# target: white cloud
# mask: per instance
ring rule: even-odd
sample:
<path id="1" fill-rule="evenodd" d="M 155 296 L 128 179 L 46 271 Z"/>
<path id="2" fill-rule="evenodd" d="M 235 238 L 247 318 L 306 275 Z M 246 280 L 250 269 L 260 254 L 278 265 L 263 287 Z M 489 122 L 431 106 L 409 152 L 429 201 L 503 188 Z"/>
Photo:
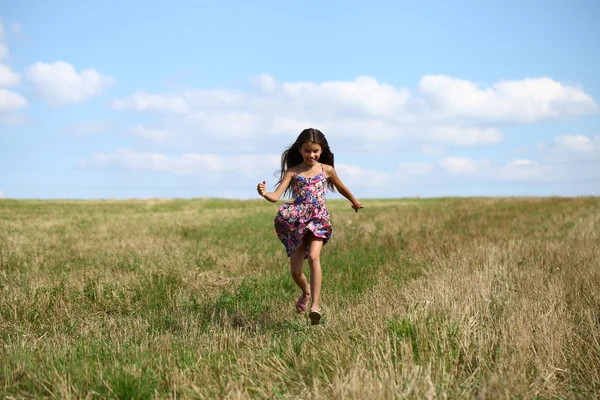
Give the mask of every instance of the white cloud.
<path id="1" fill-rule="evenodd" d="M 314 82 L 279 82 L 269 74 L 254 78 L 255 91 L 242 92 L 237 90 L 219 89 L 184 90 L 159 93 L 137 92 L 129 96 L 113 101 L 113 107 L 121 111 L 130 110 L 163 114 L 163 121 L 142 127 L 150 132 L 169 132 L 170 143 L 201 147 L 208 140 L 245 139 L 241 146 L 266 136 L 296 135 L 307 126 L 319 128 L 330 138 L 351 138 L 357 147 L 378 141 L 389 142 L 400 139 L 411 139 L 433 147 L 422 149 L 428 151 L 443 145 L 473 146 L 478 145 L 493 145 L 503 141 L 503 133 L 493 124 L 532 122 L 596 112 L 598 108 L 591 97 L 580 89 L 545 78 L 500 82 L 483 89 L 471 82 L 444 76 L 424 75 L 419 84 L 418 96 L 411 96 L 409 90 L 378 81 L 371 77 L 359 77 L 352 81 Z M 162 143 L 163 135 L 139 135 Z"/>
<path id="2" fill-rule="evenodd" d="M 154 141 L 161 141 L 168 138 L 169 132 L 165 129 L 154 129 L 145 127 L 142 125 L 137 125 L 131 129 L 130 133 L 131 135 Z"/>
<path id="3" fill-rule="evenodd" d="M 1 21 L 0 22 L 0 62 L 6 62 L 9 57 L 9 52 L 8 45 L 4 42 L 6 39 L 6 31 Z M 16 22 L 9 24 L 9 26 L 12 34 L 18 37 L 22 37 L 23 33 L 22 28 L 20 24 Z M 4 86 L 9 86 L 8 84 Z"/>
<path id="4" fill-rule="evenodd" d="M 382 187 L 387 185 L 390 180 L 391 175 L 388 173 L 374 169 L 363 168 L 357 165 L 337 164 L 334 166 L 339 177 L 345 185 L 355 186 L 358 185 L 366 187 Z"/>
<path id="5" fill-rule="evenodd" d="M 520 160 L 515 160 L 510 163 L 510 164 L 518 167 L 521 166 L 525 166 L 534 165 L 538 163 L 536 162 L 531 160 L 527 160 L 519 159 Z"/>
<path id="6" fill-rule="evenodd" d="M 241 92 L 230 90 L 217 89 L 213 90 L 190 89 L 177 92 L 154 94 L 143 91 L 137 91 L 133 95 L 120 99 L 113 100 L 113 107 L 117 110 L 121 111 L 126 110 L 132 110 L 140 112 L 148 112 L 168 114 L 191 114 L 209 109 L 226 109 L 232 106 L 236 106 L 243 105 L 248 107 L 251 106 L 250 102 L 243 104 L 247 97 Z"/>
<path id="7" fill-rule="evenodd" d="M 600 134 L 592 137 L 582 135 L 560 135 L 553 139 L 552 143 L 539 146 L 537 153 L 537 160 L 522 158 L 515 159 L 504 163 L 494 164 L 488 160 L 457 157 L 447 157 L 440 160 L 439 165 L 451 174 L 469 174 L 470 178 L 491 184 L 495 182 L 502 183 L 545 183 L 560 182 L 566 185 L 581 183 L 592 186 L 597 184 L 600 180 Z"/>
<path id="8" fill-rule="evenodd" d="M 479 163 L 471 158 L 459 157 L 447 157 L 440 160 L 439 163 L 444 169 L 452 173 L 459 174 L 471 174 L 476 172 L 479 165 Z"/>
<path id="9" fill-rule="evenodd" d="M 21 78 L 19 74 L 12 71 L 10 67 L 7 65 L 0 64 L 0 86 L 15 86 L 19 84 Z"/>
<path id="10" fill-rule="evenodd" d="M 72 65 L 61 61 L 50 64 L 39 62 L 31 66 L 26 70 L 25 75 L 29 81 L 33 83 L 40 95 L 48 102 L 55 105 L 64 105 L 81 103 L 91 98 L 102 94 L 108 87 L 112 86 L 115 82 L 114 78 L 100 73 L 93 69 L 85 69 L 78 73 Z"/>
<path id="11" fill-rule="evenodd" d="M 494 170 L 490 171 L 489 177 L 504 181 L 530 181 L 554 179 L 555 177 L 551 175 L 544 178 L 543 171 L 546 166 L 540 164 L 536 161 L 524 159 L 518 159 L 509 162 L 504 165 L 498 166 Z"/>
<path id="12" fill-rule="evenodd" d="M 4 60 L 8 59 L 9 54 L 8 47 L 6 44 L 2 43 L 0 43 L 0 62 L 4 61 Z"/>
<path id="13" fill-rule="evenodd" d="M 582 135 L 561 135 L 556 138 L 555 142 L 557 146 L 561 149 L 581 153 L 590 153 L 600 150 L 600 141 L 598 136 L 595 140 L 589 137 Z"/>
<path id="14" fill-rule="evenodd" d="M 254 78 L 253 82 L 261 91 L 266 93 L 270 93 L 274 92 L 277 88 L 278 84 L 274 77 L 267 74 L 263 74 Z"/>
<path id="15" fill-rule="evenodd" d="M 0 191 L 0 198 L 4 198 L 5 196 L 4 192 L 1 190 Z"/>
<path id="16" fill-rule="evenodd" d="M 74 123 L 66 127 L 63 131 L 65 133 L 76 136 L 89 136 L 112 131 L 115 129 L 115 125 L 113 121 L 107 120 L 98 120 L 96 121 L 85 121 Z"/>
<path id="17" fill-rule="evenodd" d="M 457 126 L 439 126 L 432 129 L 431 138 L 443 142 L 464 145 L 487 144 L 494 144 L 502 142 L 503 138 L 502 132 L 497 128 L 455 127 Z"/>
<path id="18" fill-rule="evenodd" d="M 251 175 L 257 171 L 271 173 L 279 168 L 280 155 L 247 155 L 225 156 L 214 154 L 207 154 L 187 153 L 175 158 L 162 153 L 142 152 L 130 149 L 120 149 L 113 153 L 97 153 L 83 163 L 81 167 L 104 167 L 108 166 L 120 168 L 125 170 L 152 171 L 168 172 L 177 174 L 211 176 L 214 172 L 227 173 L 234 172 L 244 175 Z"/>
<path id="19" fill-rule="evenodd" d="M 437 156 L 445 153 L 446 149 L 445 148 L 441 146 L 429 145 L 422 145 L 420 149 L 423 154 L 429 156 Z"/>
<path id="20" fill-rule="evenodd" d="M 310 82 L 284 83 L 281 87 L 282 91 L 296 103 L 308 108 L 336 107 L 365 114 L 372 117 L 393 117 L 408 101 L 411 93 L 405 89 L 397 89 L 391 85 L 377 82 L 375 78 L 367 76 L 361 76 L 350 82 L 326 82 L 319 84 Z"/>
<path id="21" fill-rule="evenodd" d="M 28 106 L 27 100 L 21 95 L 6 89 L 0 88 L 0 111 L 12 111 L 25 108 Z"/>
<path id="22" fill-rule="evenodd" d="M 1 20 L 0 23 L 0 62 L 7 60 L 9 55 L 8 48 L 8 47 L 4 42 L 6 38 L 5 29 L 3 24 Z"/>
<path id="23" fill-rule="evenodd" d="M 230 137 L 249 137 L 260 130 L 260 116 L 256 114 L 242 111 L 230 111 L 210 110 L 208 111 L 198 111 L 190 115 L 185 118 L 186 122 L 195 125 L 202 126 L 205 133 L 212 134 L 224 134 Z"/>
<path id="24" fill-rule="evenodd" d="M 177 94 L 151 94 L 144 91 L 134 93 L 132 96 L 126 98 L 113 101 L 113 106 L 115 109 L 120 111 L 129 109 L 142 112 L 175 113 L 185 113 L 189 111 L 189 109 L 184 96 Z"/>
<path id="25" fill-rule="evenodd" d="M 427 103 L 435 109 L 441 118 L 447 118 L 451 119 L 462 118 L 488 122 L 520 122 L 524 123 L 589 114 L 598 112 L 598 107 L 590 96 L 578 88 L 558 82 L 546 77 L 532 78 L 516 81 L 502 81 L 494 84 L 490 87 L 482 88 L 470 81 L 441 75 L 428 75 L 423 77 L 419 83 L 419 91 Z"/>
<path id="26" fill-rule="evenodd" d="M 533 157 L 520 156 L 503 163 L 492 163 L 489 159 L 454 156 L 442 157 L 436 162 L 403 162 L 393 167 L 381 168 L 374 166 L 366 167 L 353 163 L 336 162 L 336 168 L 341 179 L 357 197 L 396 197 L 400 195 L 416 195 L 465 194 L 474 187 L 472 194 L 512 194 L 517 189 L 518 193 L 575 194 L 597 193 L 597 183 L 600 179 L 600 150 L 591 153 L 582 153 L 561 147 L 562 137 L 557 137 Z M 189 183 L 195 187 L 199 184 L 209 183 L 210 188 L 203 192 L 212 195 L 227 193 L 237 193 L 234 197 L 255 197 L 254 184 L 261 180 L 267 180 L 267 186 L 274 188 L 276 180 L 273 175 L 279 168 L 280 154 L 254 155 L 223 155 L 215 153 L 169 153 L 121 149 L 114 152 L 95 154 L 83 163 L 81 167 L 119 169 L 132 171 L 163 172 L 162 179 L 156 175 L 148 175 L 156 179 L 157 188 L 179 179 L 183 186 Z M 600 149 L 600 134 L 589 139 Z"/>
<path id="27" fill-rule="evenodd" d="M 385 121 L 374 119 L 361 119 L 353 117 L 349 117 L 336 120 L 330 120 L 318 122 L 309 118 L 301 119 L 293 119 L 276 116 L 272 118 L 272 124 L 267 128 L 267 132 L 272 135 L 280 134 L 284 134 L 293 136 L 298 134 L 304 129 L 308 127 L 314 127 L 320 129 L 329 138 L 340 138 L 371 141 L 389 140 L 395 137 L 406 135 L 400 128 Z"/>
<path id="28" fill-rule="evenodd" d="M 235 177 L 245 177 L 249 179 L 267 180 L 267 185 L 271 187 L 277 182 L 274 173 L 280 169 L 280 154 L 255 155 L 251 154 L 231 155 L 188 153 L 177 156 L 172 156 L 162 153 L 137 151 L 132 149 L 120 149 L 115 152 L 109 153 L 97 153 L 79 165 L 83 168 L 115 168 L 133 171 L 165 172 L 177 175 L 186 175 L 197 176 L 217 184 L 222 188 L 226 187 L 224 179 L 228 176 Z M 346 185 L 366 187 L 383 187 L 389 183 L 392 176 L 388 173 L 374 169 L 368 169 L 357 166 L 337 163 L 336 170 L 340 178 Z"/>

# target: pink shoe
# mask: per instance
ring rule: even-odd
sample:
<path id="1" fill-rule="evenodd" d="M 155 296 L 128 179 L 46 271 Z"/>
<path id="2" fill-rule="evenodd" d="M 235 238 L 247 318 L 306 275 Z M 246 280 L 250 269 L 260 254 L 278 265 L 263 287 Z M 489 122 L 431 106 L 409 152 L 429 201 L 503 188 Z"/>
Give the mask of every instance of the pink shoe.
<path id="1" fill-rule="evenodd" d="M 298 299 L 296 305 L 296 310 L 298 314 L 303 314 L 307 309 L 310 298 L 310 295 L 308 295 L 302 294 Z"/>

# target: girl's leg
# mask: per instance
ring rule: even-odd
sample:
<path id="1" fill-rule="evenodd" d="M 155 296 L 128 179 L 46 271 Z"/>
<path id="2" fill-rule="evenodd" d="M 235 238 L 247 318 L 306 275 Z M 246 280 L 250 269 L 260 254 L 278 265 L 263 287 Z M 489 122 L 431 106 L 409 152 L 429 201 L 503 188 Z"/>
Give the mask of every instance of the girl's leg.
<path id="1" fill-rule="evenodd" d="M 291 274 L 294 281 L 299 287 L 302 291 L 305 297 L 311 297 L 311 291 L 307 280 L 303 272 L 304 257 L 306 250 L 306 244 L 302 243 L 300 247 L 290 255 Z"/>
<path id="2" fill-rule="evenodd" d="M 311 235 L 310 242 L 310 247 L 308 256 L 308 260 L 311 272 L 310 279 L 310 287 L 312 295 L 312 300 L 311 311 L 315 310 L 319 310 L 320 293 L 321 291 L 322 274 L 320 260 L 320 253 L 323 246 L 323 239 L 315 237 Z"/>

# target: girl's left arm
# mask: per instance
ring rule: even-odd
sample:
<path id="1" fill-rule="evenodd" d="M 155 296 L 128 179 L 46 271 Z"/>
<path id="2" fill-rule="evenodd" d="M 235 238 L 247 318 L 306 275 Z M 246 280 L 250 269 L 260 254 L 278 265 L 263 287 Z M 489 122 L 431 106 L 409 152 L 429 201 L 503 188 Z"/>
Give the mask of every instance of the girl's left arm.
<path id="1" fill-rule="evenodd" d="M 336 172 L 335 168 L 331 166 L 323 164 L 328 177 L 334 185 L 341 195 L 342 195 L 346 198 L 352 203 L 352 207 L 357 213 L 359 209 L 364 208 L 361 202 L 356 199 L 350 191 L 342 182 Z"/>

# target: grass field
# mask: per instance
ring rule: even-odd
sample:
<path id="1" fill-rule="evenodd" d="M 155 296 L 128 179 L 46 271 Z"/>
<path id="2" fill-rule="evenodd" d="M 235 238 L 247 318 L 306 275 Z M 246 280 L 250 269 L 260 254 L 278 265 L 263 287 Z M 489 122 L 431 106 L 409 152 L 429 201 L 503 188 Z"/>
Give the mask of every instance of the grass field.
<path id="1" fill-rule="evenodd" d="M 299 293 L 289 275 L 287 257 L 272 228 L 277 206 L 264 201 L 188 200 L 92 201 L 34 201 L 0 200 L 0 397 L 7 398 L 287 398 L 380 399 L 412 398 L 543 399 L 600 398 L 600 198 L 446 199 L 365 200 L 365 209 L 355 215 L 346 201 L 329 201 L 335 236 L 322 252 L 324 324 L 314 327 L 293 309 Z"/>

